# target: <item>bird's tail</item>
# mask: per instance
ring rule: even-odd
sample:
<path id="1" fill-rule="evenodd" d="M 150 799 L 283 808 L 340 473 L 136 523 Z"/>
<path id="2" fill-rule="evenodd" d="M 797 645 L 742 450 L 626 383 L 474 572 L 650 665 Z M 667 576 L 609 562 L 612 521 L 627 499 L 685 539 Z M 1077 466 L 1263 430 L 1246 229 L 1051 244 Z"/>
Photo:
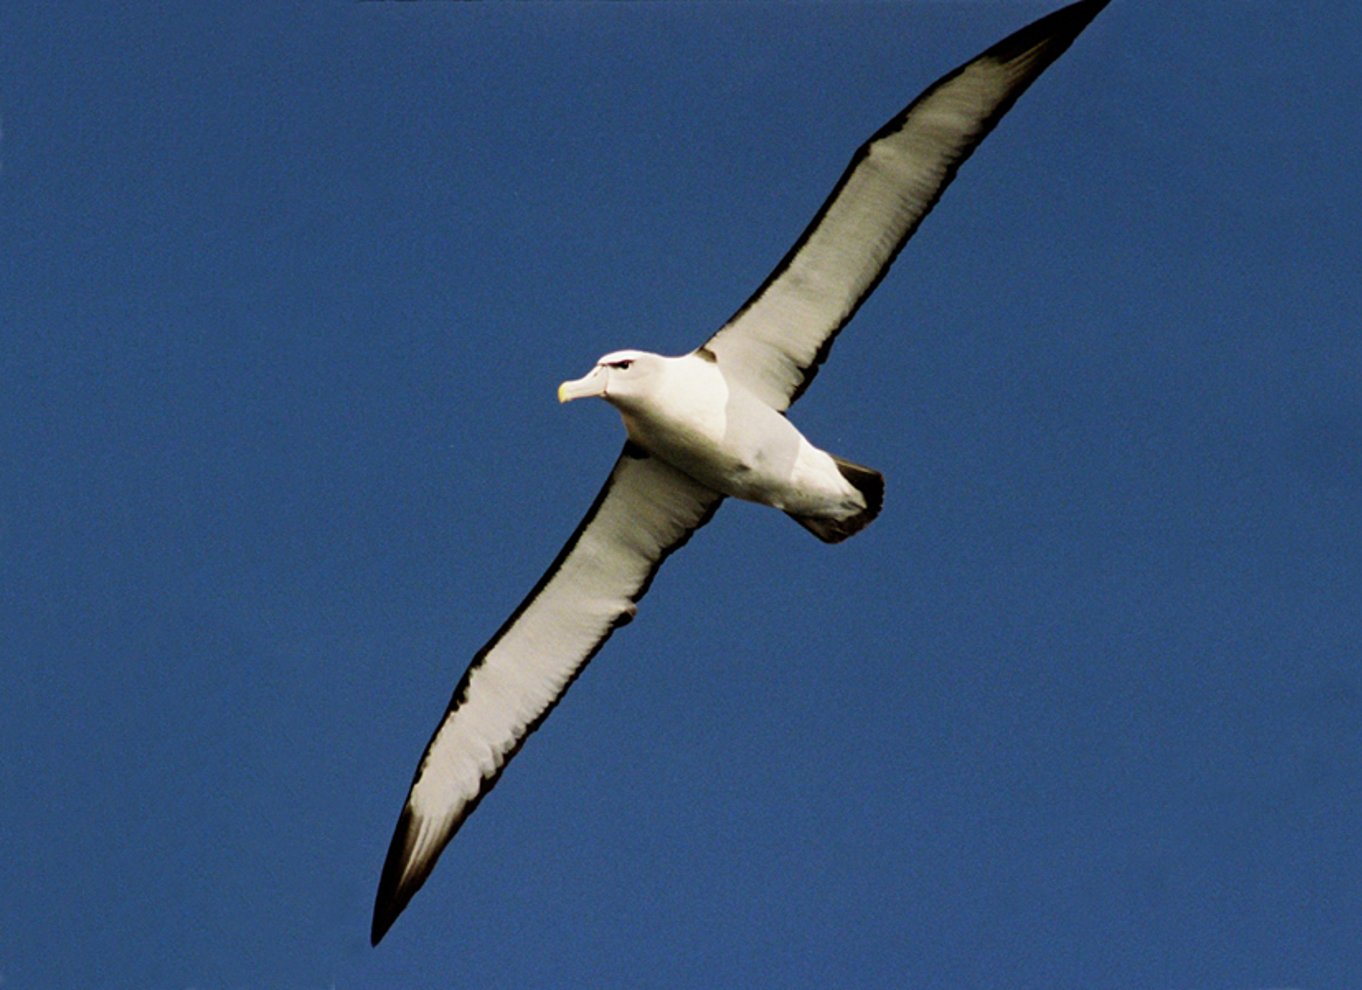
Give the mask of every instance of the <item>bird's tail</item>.
<path id="1" fill-rule="evenodd" d="M 788 513 L 794 520 L 825 542 L 832 543 L 840 542 L 863 529 L 879 514 L 883 503 L 884 485 L 883 475 L 873 469 L 838 458 L 834 454 L 833 459 L 840 472 L 861 494 L 866 504 L 863 510 L 851 516 L 841 518 L 804 516 Z"/>

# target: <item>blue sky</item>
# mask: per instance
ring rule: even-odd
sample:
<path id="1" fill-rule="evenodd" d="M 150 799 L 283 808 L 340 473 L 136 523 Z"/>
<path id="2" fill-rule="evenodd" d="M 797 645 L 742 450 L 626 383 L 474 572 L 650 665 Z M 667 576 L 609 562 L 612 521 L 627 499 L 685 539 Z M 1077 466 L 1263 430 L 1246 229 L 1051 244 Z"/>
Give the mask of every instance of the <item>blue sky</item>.
<path id="1" fill-rule="evenodd" d="M 936 77 L 1054 6 L 1033 3 L 97 5 L 0 6 L 0 552 L 0 977 L 6 987 L 297 988 L 827 986 L 1173 988 L 1350 987 L 1362 981 L 1362 364 L 1359 191 L 1362 10 L 1351 4 L 1114 2 L 986 141 L 847 332 L 792 418 L 820 446 L 883 470 L 890 486 L 881 519 L 846 545 L 826 547 L 773 511 L 731 503 L 660 574 L 635 623 L 610 642 L 472 818 L 380 949 L 366 943 L 377 874 L 416 760 L 467 660 L 529 589 L 590 502 L 620 446 L 619 419 L 602 403 L 558 407 L 553 389 L 615 347 L 688 351 L 744 301 L 810 219 L 856 146 Z"/>

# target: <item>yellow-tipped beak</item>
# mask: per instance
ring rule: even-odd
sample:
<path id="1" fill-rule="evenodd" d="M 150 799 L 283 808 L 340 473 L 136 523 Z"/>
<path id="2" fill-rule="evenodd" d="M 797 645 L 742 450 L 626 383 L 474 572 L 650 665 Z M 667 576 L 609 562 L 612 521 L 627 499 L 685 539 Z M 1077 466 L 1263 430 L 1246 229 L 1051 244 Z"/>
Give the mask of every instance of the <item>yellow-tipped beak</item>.
<path id="1" fill-rule="evenodd" d="M 557 397 L 561 404 L 580 398 L 601 396 L 605 394 L 606 382 L 606 372 L 598 366 L 581 379 L 566 381 L 558 386 Z"/>

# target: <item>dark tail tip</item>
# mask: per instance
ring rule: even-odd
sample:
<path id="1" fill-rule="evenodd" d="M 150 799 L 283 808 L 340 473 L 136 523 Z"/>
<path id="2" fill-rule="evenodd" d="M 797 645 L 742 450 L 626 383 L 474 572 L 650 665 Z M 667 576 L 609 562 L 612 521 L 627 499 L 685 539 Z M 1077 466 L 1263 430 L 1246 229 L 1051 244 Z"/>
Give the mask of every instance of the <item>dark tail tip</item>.
<path id="1" fill-rule="evenodd" d="M 877 517 L 883 505 L 884 487 L 884 478 L 878 471 L 833 456 L 840 473 L 861 493 L 867 508 L 852 516 L 841 519 L 791 515 L 794 520 L 825 542 L 832 543 L 840 542 L 857 533 Z"/>
<path id="2" fill-rule="evenodd" d="M 874 519 L 879 513 L 883 504 L 885 485 L 883 475 L 875 470 L 834 456 L 834 460 L 840 472 L 861 493 L 868 506 L 861 515 L 864 516 L 862 527 Z"/>

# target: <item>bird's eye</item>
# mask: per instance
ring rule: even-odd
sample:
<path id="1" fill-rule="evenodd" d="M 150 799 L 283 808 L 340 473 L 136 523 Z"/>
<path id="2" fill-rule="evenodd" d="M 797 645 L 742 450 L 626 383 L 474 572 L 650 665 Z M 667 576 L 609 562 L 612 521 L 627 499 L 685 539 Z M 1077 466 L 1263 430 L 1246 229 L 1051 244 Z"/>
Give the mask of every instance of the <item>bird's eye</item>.
<path id="1" fill-rule="evenodd" d="M 622 360 L 614 363 L 613 367 L 623 370 L 627 370 L 632 364 L 632 360 Z"/>

